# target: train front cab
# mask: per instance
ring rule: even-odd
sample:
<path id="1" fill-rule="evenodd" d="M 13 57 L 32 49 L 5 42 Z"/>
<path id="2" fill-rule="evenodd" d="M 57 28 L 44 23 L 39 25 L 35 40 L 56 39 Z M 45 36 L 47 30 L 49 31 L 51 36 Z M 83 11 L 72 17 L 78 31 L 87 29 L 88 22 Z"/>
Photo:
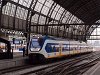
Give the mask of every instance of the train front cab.
<path id="1" fill-rule="evenodd" d="M 43 45 L 43 39 L 39 37 L 35 37 L 30 39 L 29 50 L 28 50 L 28 53 L 29 53 L 29 61 L 33 63 L 38 63 L 40 61 L 42 62 L 43 60 L 46 60 L 44 58 L 45 58 L 43 54 L 41 54 L 40 50 L 41 51 L 41 49 Z M 42 60 L 42 61 L 41 61 Z"/>

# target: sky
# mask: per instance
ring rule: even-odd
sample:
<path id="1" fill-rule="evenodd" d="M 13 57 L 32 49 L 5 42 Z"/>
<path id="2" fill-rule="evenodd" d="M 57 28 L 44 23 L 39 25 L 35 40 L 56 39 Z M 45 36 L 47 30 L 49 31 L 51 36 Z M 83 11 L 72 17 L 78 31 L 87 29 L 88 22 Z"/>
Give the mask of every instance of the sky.
<path id="1" fill-rule="evenodd" d="M 88 42 L 93 44 L 94 45 L 100 45 L 100 40 L 88 40 Z M 91 35 L 100 35 L 100 25 L 99 27 L 95 29 Z M 91 36 L 90 39 L 100 39 L 100 36 Z"/>

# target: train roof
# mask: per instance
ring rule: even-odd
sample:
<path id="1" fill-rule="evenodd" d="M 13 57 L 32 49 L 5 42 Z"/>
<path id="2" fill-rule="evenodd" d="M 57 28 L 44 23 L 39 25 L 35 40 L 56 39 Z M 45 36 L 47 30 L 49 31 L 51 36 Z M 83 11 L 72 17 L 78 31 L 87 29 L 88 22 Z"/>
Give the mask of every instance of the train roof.
<path id="1" fill-rule="evenodd" d="M 73 40 L 69 41 L 71 45 L 72 44 L 79 44 L 79 42 L 77 41 L 71 41 Z"/>
<path id="2" fill-rule="evenodd" d="M 81 43 L 78 41 L 66 39 L 54 37 L 52 36 L 33 36 L 35 37 L 32 36 L 31 38 L 43 38 L 45 40 L 49 39 L 48 40 L 50 39 L 51 40 L 64 41 L 68 41 L 72 44 L 87 44 L 85 42 L 81 42 Z"/>

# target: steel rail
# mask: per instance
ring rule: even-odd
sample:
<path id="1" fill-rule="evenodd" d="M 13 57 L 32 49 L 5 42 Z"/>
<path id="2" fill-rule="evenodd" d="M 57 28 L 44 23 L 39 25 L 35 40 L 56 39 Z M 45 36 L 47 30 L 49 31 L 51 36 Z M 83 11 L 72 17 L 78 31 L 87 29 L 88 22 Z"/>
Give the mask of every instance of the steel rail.
<path id="1" fill-rule="evenodd" d="M 91 66 L 97 63 L 98 62 L 94 62 L 99 59 L 100 59 L 100 56 L 86 63 L 78 65 L 79 66 L 73 66 L 67 69 L 65 69 L 65 71 L 67 70 L 67 72 L 65 72 L 64 71 L 58 75 L 69 75 L 74 73 L 75 75 L 76 73 L 77 72 L 82 69 L 87 68 L 85 67 Z M 69 71 L 68 72 L 68 70 L 69 70 Z"/>
<path id="2" fill-rule="evenodd" d="M 56 72 L 60 72 L 64 67 L 68 68 L 69 68 L 75 64 L 83 60 L 87 59 L 94 56 L 90 55 L 88 56 L 86 58 L 86 56 L 80 59 L 80 58 L 72 60 L 73 61 L 67 62 L 60 64 L 50 71 L 45 72 L 42 74 L 40 75 L 50 75 L 50 72 L 52 74 Z M 97 54 L 96 53 L 96 55 L 97 55 Z M 99 53 L 99 55 L 100 55 L 100 54 Z M 68 67 L 66 67 L 66 66 L 67 66 Z"/>
<path id="3" fill-rule="evenodd" d="M 71 63 L 72 62 L 75 61 L 77 59 L 77 62 L 79 62 L 79 59 L 86 57 L 88 59 L 89 57 L 93 57 L 93 55 L 97 55 L 97 54 L 100 54 L 100 53 L 96 53 L 92 55 L 90 54 L 86 55 L 82 57 L 79 57 L 79 58 L 75 58 L 69 61 L 62 62 L 51 66 L 53 66 L 45 67 L 45 68 L 42 68 L 34 71 L 28 72 L 20 75 L 28 75 L 28 74 L 32 74 L 32 73 L 39 73 L 40 72 L 40 74 L 38 74 L 39 75 L 41 74 L 41 75 L 47 75 L 50 74 L 50 71 L 53 72 L 53 70 L 58 69 L 58 68 L 62 68 L 60 66 L 64 65 L 64 64 L 67 64 L 67 66 L 70 65 L 69 63 L 73 64 L 73 63 Z M 45 71 L 42 70 L 45 70 L 49 68 L 53 68 L 45 72 Z M 89 56 L 89 57 L 86 56 Z M 76 62 L 73 62 L 76 63 Z M 43 72 L 42 71 L 43 71 Z M 42 72 L 42 73 L 41 73 Z"/>
<path id="4" fill-rule="evenodd" d="M 0 70 L 0 74 L 8 74 L 13 72 L 13 73 L 17 71 L 17 72 L 20 71 L 25 71 L 25 69 L 29 69 L 28 70 L 32 68 L 36 68 L 37 67 L 42 66 L 42 67 L 35 70 L 27 71 L 29 72 L 22 73 L 19 75 L 26 75 L 34 73 L 38 73 L 42 72 L 41 75 L 42 75 L 43 72 L 42 71 L 47 69 L 50 68 L 52 68 L 49 70 L 53 70 L 53 69 L 58 67 L 59 69 L 60 67 L 61 66 L 65 64 L 63 63 L 67 63 L 67 64 L 76 60 L 77 58 L 77 63 L 79 59 L 90 56 L 92 57 L 98 54 L 100 54 L 100 53 L 95 52 L 97 53 L 92 53 L 80 56 L 81 57 L 76 57 L 71 59 L 63 60 L 65 61 L 55 62 L 51 63 L 53 64 L 49 63 L 48 65 L 48 63 L 41 65 L 42 64 L 36 65 L 27 65 L 26 67 L 22 66 L 23 67 L 17 67 L 16 69 L 16 67 L 9 69 L 4 70 Z M 72 64 L 74 65 L 73 62 Z M 89 59 L 88 57 L 87 59 Z M 64 65 L 64 67 L 65 67 L 65 66 Z M 51 71 L 49 71 L 49 72 L 50 72 Z"/>

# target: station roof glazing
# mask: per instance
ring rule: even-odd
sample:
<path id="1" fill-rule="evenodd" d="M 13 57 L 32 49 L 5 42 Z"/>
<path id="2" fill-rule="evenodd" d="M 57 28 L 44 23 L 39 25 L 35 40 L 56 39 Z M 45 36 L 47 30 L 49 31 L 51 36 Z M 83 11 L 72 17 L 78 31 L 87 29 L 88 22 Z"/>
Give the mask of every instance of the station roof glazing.
<path id="1" fill-rule="evenodd" d="M 84 40 L 86 39 L 86 35 L 90 35 L 93 31 L 98 25 L 70 25 L 72 24 L 93 23 L 99 23 L 99 18 L 100 13 L 96 13 L 100 11 L 100 6 L 99 8 L 100 2 L 99 0 L 1 0 L 4 1 L 8 1 L 6 5 L 3 7 L 2 12 L 3 15 L 8 15 L 10 17 L 13 17 L 12 22 L 15 22 L 15 23 L 12 24 L 12 29 L 19 29 L 20 27 L 21 26 L 14 21 L 19 21 L 17 22 L 20 23 L 19 20 L 18 20 L 19 18 L 23 25 L 21 30 L 27 31 L 26 30 L 27 26 L 27 22 L 24 26 L 24 22 L 23 21 L 29 22 L 30 21 L 30 17 L 32 18 L 31 21 L 31 25 L 33 25 L 35 25 L 33 29 L 33 26 L 31 27 L 31 31 L 44 34 L 46 28 L 42 26 L 38 26 L 39 25 L 51 25 L 49 26 L 48 26 L 47 31 L 49 35 L 59 36 L 64 37 L 75 39 L 78 39 L 82 37 L 83 39 L 80 40 Z M 52 24 L 58 24 L 58 27 L 57 25 L 55 26 Z M 68 25 L 62 26 L 64 24 L 70 24 Z M 10 27 L 8 24 L 8 28 L 10 28 Z M 72 36 L 76 35 L 73 38 Z M 9 25 L 9 21 L 6 21 L 8 22 Z M 3 22 L 2 25 L 4 25 Z M 8 18 L 8 19 L 9 20 L 10 18 Z M 36 29 L 35 31 L 33 30 Z M 84 4 L 86 5 L 83 5 Z M 37 28 L 36 26 L 37 25 Z M 42 31 L 44 32 L 41 32 Z M 67 34 L 64 34 L 65 33 Z"/>

